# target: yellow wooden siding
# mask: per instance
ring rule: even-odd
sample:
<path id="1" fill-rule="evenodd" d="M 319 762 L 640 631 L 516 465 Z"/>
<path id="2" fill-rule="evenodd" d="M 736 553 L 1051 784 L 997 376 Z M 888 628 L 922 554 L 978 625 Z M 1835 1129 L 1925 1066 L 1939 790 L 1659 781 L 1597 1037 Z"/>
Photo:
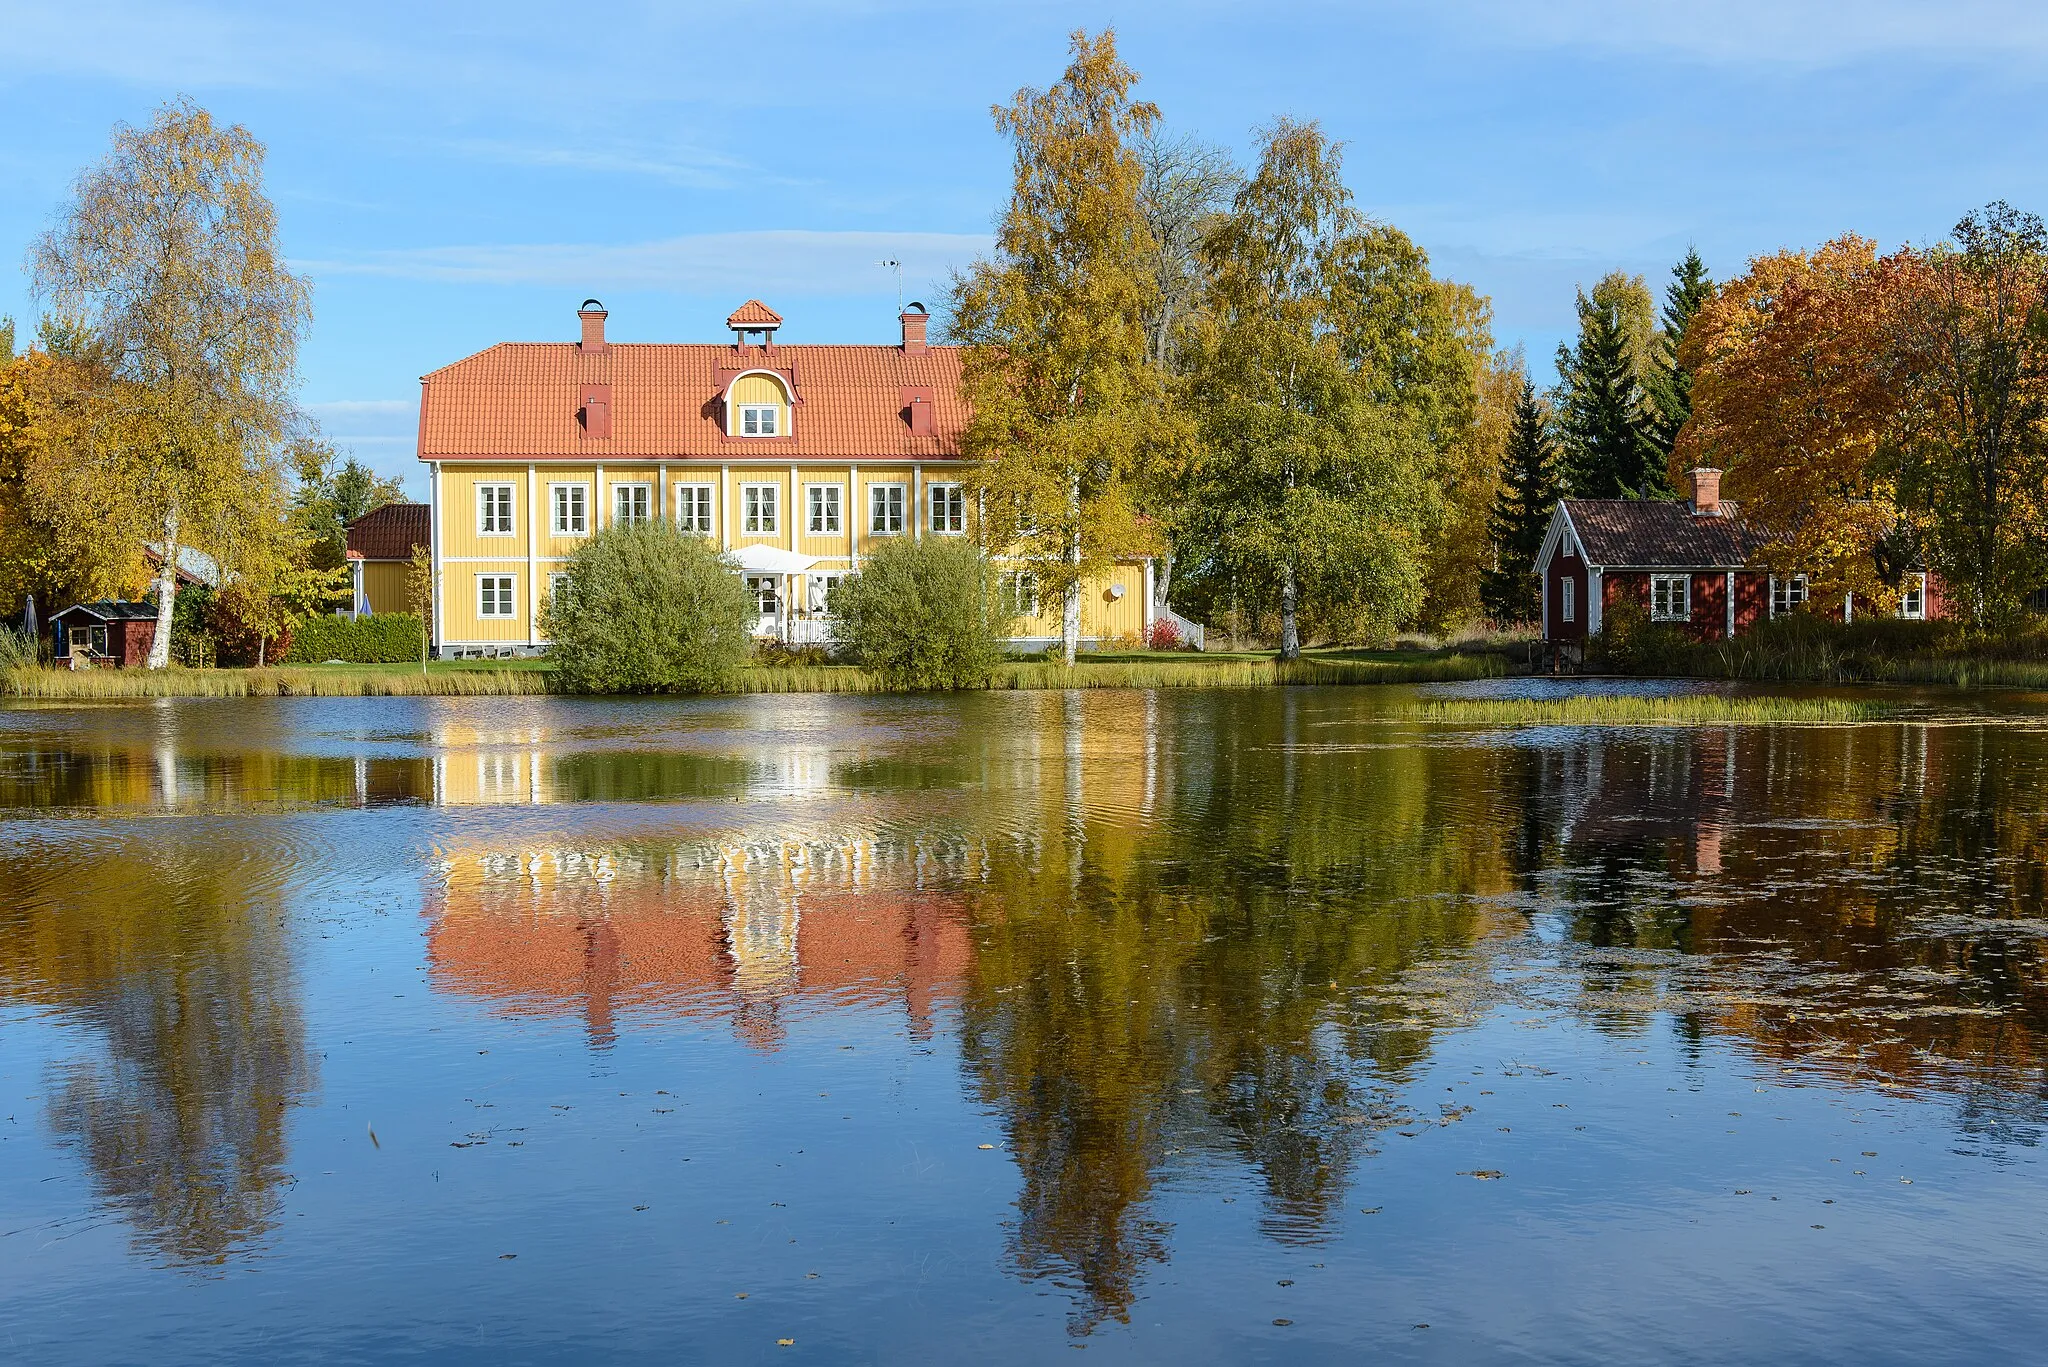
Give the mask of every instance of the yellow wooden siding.
<path id="1" fill-rule="evenodd" d="M 853 510 L 851 502 L 852 492 L 848 484 L 849 470 L 845 467 L 814 466 L 798 468 L 797 549 L 801 553 L 834 562 L 833 568 L 842 568 L 850 553 Z M 839 532 L 813 534 L 809 529 L 809 490 L 812 485 L 836 489 L 840 504 Z"/>
<path id="2" fill-rule="evenodd" d="M 1142 637 L 1144 629 L 1144 568 L 1142 563 L 1114 564 L 1107 573 L 1090 577 L 1082 584 L 1080 636 L 1109 643 L 1125 636 Z M 1041 591 L 1037 616 L 1018 619 L 1011 629 L 1015 637 L 1057 638 L 1062 632 L 1062 604 Z M 1112 596 L 1112 585 L 1125 589 L 1121 597 Z"/>
<path id="3" fill-rule="evenodd" d="M 408 561 L 364 561 L 362 572 L 363 592 L 371 613 L 409 612 L 413 610 L 407 590 Z"/>
<path id="4" fill-rule="evenodd" d="M 540 556 L 546 559 L 564 559 L 572 555 L 600 526 L 600 499 L 609 496 L 598 488 L 595 466 L 538 466 L 535 477 Z M 554 530 L 554 486 L 583 486 L 585 502 L 585 533 L 557 535 Z"/>
<path id="5" fill-rule="evenodd" d="M 451 465 L 442 466 L 441 482 L 440 537 L 439 553 L 442 557 L 525 556 L 527 548 L 528 507 L 525 465 Z M 513 491 L 513 531 L 508 535 L 482 535 L 480 529 L 479 484 L 511 484 Z"/>
<path id="6" fill-rule="evenodd" d="M 761 467 L 735 467 L 730 469 L 727 484 L 727 508 L 730 524 L 723 541 L 726 547 L 759 544 L 788 548 L 792 513 L 788 465 Z M 746 532 L 745 486 L 767 485 L 777 488 L 777 515 L 774 532 Z"/>
<path id="7" fill-rule="evenodd" d="M 490 563 L 443 563 L 441 581 L 444 625 L 439 637 L 445 642 L 524 643 L 528 638 L 532 599 L 525 560 Z M 508 618 L 480 616 L 480 577 L 486 575 L 509 575 L 513 580 L 514 615 Z"/>
<path id="8" fill-rule="evenodd" d="M 791 436 L 791 414 L 788 397 L 778 379 L 768 374 L 750 374 L 739 377 L 733 384 L 729 392 L 730 431 L 736 435 L 740 433 L 738 412 L 742 405 L 772 404 L 777 408 L 776 436 Z"/>

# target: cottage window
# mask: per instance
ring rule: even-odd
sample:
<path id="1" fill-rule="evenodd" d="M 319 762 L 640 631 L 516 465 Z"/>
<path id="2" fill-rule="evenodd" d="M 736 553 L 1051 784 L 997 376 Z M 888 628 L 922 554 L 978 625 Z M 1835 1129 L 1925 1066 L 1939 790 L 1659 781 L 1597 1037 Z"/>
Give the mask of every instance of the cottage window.
<path id="1" fill-rule="evenodd" d="M 1576 581 L 1569 577 L 1560 580 L 1561 594 L 1560 601 L 1562 621 L 1568 623 L 1576 622 Z"/>
<path id="2" fill-rule="evenodd" d="M 778 509 L 779 486 L 763 484 L 742 486 L 743 531 L 748 534 L 776 534 L 779 528 Z"/>
<path id="3" fill-rule="evenodd" d="M 1651 616 L 1653 621 L 1688 621 L 1691 613 L 1690 594 L 1691 577 L 1687 575 L 1651 575 Z"/>
<path id="4" fill-rule="evenodd" d="M 614 521 L 621 525 L 632 525 L 649 521 L 651 517 L 651 486 L 643 483 L 614 485 Z"/>
<path id="5" fill-rule="evenodd" d="M 511 618 L 514 614 L 514 577 L 509 575 L 479 575 L 478 579 L 479 591 L 479 616 L 483 618 Z"/>
<path id="6" fill-rule="evenodd" d="M 779 405 L 772 404 L 744 404 L 739 407 L 740 423 L 739 434 L 745 436 L 771 437 L 778 435 Z"/>
<path id="7" fill-rule="evenodd" d="M 712 502 L 713 486 L 706 484 L 681 484 L 676 486 L 677 515 L 676 522 L 679 529 L 688 532 L 707 534 L 712 532 Z"/>
<path id="8" fill-rule="evenodd" d="M 82 651 L 98 658 L 110 655 L 108 627 L 103 624 L 68 627 L 65 632 L 66 654 L 76 654 Z"/>
<path id="9" fill-rule="evenodd" d="M 549 574 L 549 602 L 553 608 L 560 610 L 570 602 L 571 588 L 571 576 L 565 572 L 557 572 Z"/>
<path id="10" fill-rule="evenodd" d="M 1925 616 L 1926 606 L 1925 583 L 1926 577 L 1924 573 L 1909 576 L 1904 583 L 1899 609 L 1900 617 L 1912 620 L 1922 620 Z"/>
<path id="11" fill-rule="evenodd" d="M 930 484 L 930 530 L 936 533 L 951 534 L 964 532 L 964 493 L 961 485 L 952 483 Z"/>
<path id="12" fill-rule="evenodd" d="M 904 529 L 905 486 L 899 483 L 870 485 L 870 532 L 876 535 L 900 534 Z"/>
<path id="13" fill-rule="evenodd" d="M 1014 618 L 1037 617 L 1039 609 L 1035 576 L 1029 570 L 1004 573 L 999 580 L 999 603 L 1005 614 Z"/>
<path id="14" fill-rule="evenodd" d="M 481 535 L 514 535 L 513 510 L 514 485 L 507 483 L 489 483 L 476 485 L 478 508 L 478 530 Z"/>
<path id="15" fill-rule="evenodd" d="M 552 509 L 552 534 L 559 536 L 579 536 L 587 533 L 587 486 L 580 484 L 555 484 L 550 486 Z"/>
<path id="16" fill-rule="evenodd" d="M 1783 579 L 1773 577 L 1771 581 L 1771 615 L 1775 617 L 1788 614 L 1794 611 L 1808 600 L 1808 577 L 1802 574 Z"/>
<path id="17" fill-rule="evenodd" d="M 837 484 L 819 485 L 806 485 L 808 515 L 807 528 L 811 534 L 837 534 L 841 532 L 841 500 L 842 490 Z"/>

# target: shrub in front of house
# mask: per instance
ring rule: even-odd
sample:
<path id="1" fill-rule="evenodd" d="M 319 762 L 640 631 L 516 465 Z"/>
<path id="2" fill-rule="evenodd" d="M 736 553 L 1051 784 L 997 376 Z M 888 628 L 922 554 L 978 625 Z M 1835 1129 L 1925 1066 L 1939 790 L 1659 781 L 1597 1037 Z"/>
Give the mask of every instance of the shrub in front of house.
<path id="1" fill-rule="evenodd" d="M 1179 628 L 1174 621 L 1166 618 L 1159 618 L 1153 623 L 1148 643 L 1149 647 L 1156 651 L 1166 651 L 1184 649 L 1185 643 Z"/>
<path id="2" fill-rule="evenodd" d="M 666 520 L 608 527 L 580 545 L 540 614 L 558 690 L 582 693 L 684 693 L 722 691 L 733 687 L 749 660 L 758 608 L 734 566 L 703 536 L 682 532 Z"/>
<path id="3" fill-rule="evenodd" d="M 1600 632 L 1591 642 L 1591 663 L 1614 673 L 1651 675 L 1681 673 L 1688 654 L 1689 642 L 1679 628 L 1653 621 L 1645 605 L 1626 597 L 1605 609 Z"/>
<path id="4" fill-rule="evenodd" d="M 882 542 L 864 558 L 859 571 L 833 587 L 829 605 L 835 617 L 834 638 L 842 653 L 879 674 L 891 687 L 934 690 L 986 687 L 998 662 L 1008 622 L 997 603 L 994 575 L 985 556 L 971 543 L 959 537 L 930 536 L 920 539 L 902 537 Z"/>
<path id="5" fill-rule="evenodd" d="M 416 662 L 421 656 L 421 617 L 412 613 L 380 613 L 356 617 L 328 616 L 309 618 L 297 624 L 285 661 L 292 663 L 316 663 L 333 660 L 364 664 Z"/>

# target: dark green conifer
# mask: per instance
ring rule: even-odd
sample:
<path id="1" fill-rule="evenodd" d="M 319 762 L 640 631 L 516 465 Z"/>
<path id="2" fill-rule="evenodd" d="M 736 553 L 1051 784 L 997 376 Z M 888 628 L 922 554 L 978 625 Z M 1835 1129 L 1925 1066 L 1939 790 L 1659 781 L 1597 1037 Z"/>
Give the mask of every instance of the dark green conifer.
<path id="1" fill-rule="evenodd" d="M 1572 495 L 1585 498 L 1672 497 L 1663 457 L 1651 437 L 1648 404 L 1630 354 L 1630 338 L 1618 309 L 1580 294 L 1580 336 L 1576 348 L 1560 346 L 1557 358 L 1559 376 L 1558 403 L 1566 485 Z"/>
<path id="2" fill-rule="evenodd" d="M 1549 430 L 1548 417 L 1531 382 L 1524 375 L 1516 398 L 1501 473 L 1501 484 L 1488 524 L 1496 555 L 1496 565 L 1482 576 L 1481 597 L 1488 614 L 1498 623 L 1518 623 L 1536 620 L 1540 600 L 1534 565 L 1554 509 L 1562 494 L 1557 453 Z"/>
<path id="3" fill-rule="evenodd" d="M 1667 288 L 1659 339 L 1660 366 L 1649 387 L 1652 410 L 1651 437 L 1667 463 L 1679 433 L 1690 414 L 1693 374 L 1678 362 L 1679 351 L 1694 317 L 1716 289 L 1696 249 L 1689 248 L 1686 257 L 1672 269 L 1672 282 Z"/>

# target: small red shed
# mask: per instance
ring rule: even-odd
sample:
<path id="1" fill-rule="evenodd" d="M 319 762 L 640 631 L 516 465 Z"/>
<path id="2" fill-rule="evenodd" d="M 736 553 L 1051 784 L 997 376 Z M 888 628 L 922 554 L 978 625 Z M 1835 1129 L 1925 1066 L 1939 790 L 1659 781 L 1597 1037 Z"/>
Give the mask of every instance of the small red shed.
<path id="1" fill-rule="evenodd" d="M 145 664 L 156 633 L 158 611 L 155 603 L 104 600 L 71 606 L 51 616 L 55 652 L 59 660 L 83 660 L 88 667 L 136 667 Z"/>

